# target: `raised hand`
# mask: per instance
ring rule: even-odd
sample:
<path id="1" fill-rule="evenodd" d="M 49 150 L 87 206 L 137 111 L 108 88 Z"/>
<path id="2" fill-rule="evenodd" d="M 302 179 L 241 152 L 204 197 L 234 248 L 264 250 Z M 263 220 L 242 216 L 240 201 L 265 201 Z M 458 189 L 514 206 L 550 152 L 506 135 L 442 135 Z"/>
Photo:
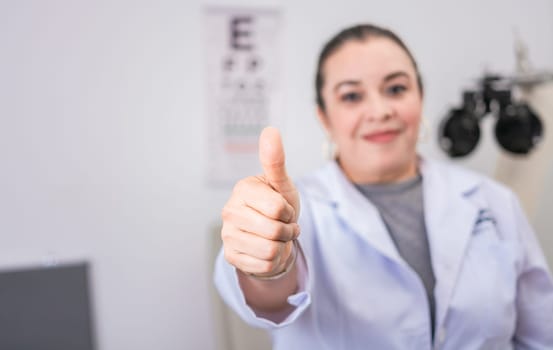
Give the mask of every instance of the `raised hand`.
<path id="1" fill-rule="evenodd" d="M 293 248 L 293 240 L 299 236 L 299 227 L 297 223 L 299 212 L 299 195 L 293 183 L 286 173 L 284 151 L 280 135 L 277 129 L 268 126 L 262 131 L 259 141 L 259 156 L 263 171 L 263 175 L 247 177 L 241 180 L 235 185 L 230 198 L 222 210 L 223 226 L 221 234 L 224 246 L 224 255 L 226 260 L 244 273 L 261 277 L 277 275 L 289 266 Z"/>

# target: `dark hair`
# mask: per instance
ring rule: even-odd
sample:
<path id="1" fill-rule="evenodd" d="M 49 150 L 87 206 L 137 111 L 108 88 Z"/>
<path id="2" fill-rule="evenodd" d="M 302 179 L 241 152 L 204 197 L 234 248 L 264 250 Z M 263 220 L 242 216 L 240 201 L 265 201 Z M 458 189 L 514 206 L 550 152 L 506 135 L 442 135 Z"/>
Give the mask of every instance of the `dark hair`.
<path id="1" fill-rule="evenodd" d="M 324 83 L 324 79 L 322 67 L 329 56 L 335 52 L 346 43 L 350 41 L 363 41 L 372 38 L 385 38 L 390 40 L 397 44 L 406 52 L 414 67 L 417 75 L 417 82 L 421 96 L 423 93 L 423 86 L 422 79 L 416 61 L 407 47 L 403 42 L 396 34 L 389 30 L 384 28 L 369 24 L 362 24 L 344 29 L 333 37 L 326 43 L 321 52 L 318 60 L 315 84 L 316 92 L 316 103 L 324 112 L 325 108 L 324 101 L 322 97 L 322 90 Z"/>

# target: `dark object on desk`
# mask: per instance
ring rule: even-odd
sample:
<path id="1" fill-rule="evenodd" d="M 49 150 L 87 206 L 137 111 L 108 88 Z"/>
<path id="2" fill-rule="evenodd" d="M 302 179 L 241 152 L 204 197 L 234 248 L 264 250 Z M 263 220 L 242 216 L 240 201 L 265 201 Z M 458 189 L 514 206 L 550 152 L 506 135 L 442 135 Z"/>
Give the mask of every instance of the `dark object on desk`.
<path id="1" fill-rule="evenodd" d="M 60 265 L 49 267 L 4 271 L 0 271 L 0 349 L 20 350 L 95 350 L 90 302 L 88 276 L 88 265 L 84 263 L 73 265 Z"/>

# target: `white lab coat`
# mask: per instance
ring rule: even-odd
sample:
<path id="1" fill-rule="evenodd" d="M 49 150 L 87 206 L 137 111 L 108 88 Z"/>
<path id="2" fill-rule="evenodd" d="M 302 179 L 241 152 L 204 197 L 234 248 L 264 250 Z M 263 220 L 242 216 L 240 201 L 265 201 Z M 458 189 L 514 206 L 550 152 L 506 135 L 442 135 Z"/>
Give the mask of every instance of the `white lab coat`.
<path id="1" fill-rule="evenodd" d="M 421 160 L 420 169 L 423 179 L 424 213 L 436 283 L 434 292 L 436 303 L 435 338 L 431 340 L 431 327 L 425 290 L 418 276 L 399 255 L 377 210 L 348 180 L 335 162 L 331 162 L 315 173 L 297 182 L 301 200 L 300 226 L 302 231 L 299 239 L 306 265 L 301 264 L 300 290 L 287 300 L 297 308 L 284 321 L 277 324 L 256 313 L 246 303 L 238 284 L 235 269 L 219 255 L 216 267 L 215 282 L 223 298 L 248 324 L 273 330 L 274 349 L 451 349 L 553 349 L 553 280 L 535 236 L 512 192 L 490 179 L 452 165 L 429 160 Z"/>

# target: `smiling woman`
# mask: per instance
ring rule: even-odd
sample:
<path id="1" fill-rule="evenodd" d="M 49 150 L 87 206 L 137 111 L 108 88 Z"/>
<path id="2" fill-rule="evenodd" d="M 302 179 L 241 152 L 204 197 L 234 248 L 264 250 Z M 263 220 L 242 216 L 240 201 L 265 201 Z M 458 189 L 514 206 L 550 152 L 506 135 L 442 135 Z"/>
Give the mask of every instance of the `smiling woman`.
<path id="1" fill-rule="evenodd" d="M 417 167 L 415 150 L 422 107 L 422 85 L 415 61 L 403 43 L 391 32 L 370 26 L 357 26 L 343 32 L 324 49 L 318 64 L 316 84 L 318 100 L 318 116 L 332 140 L 336 143 L 338 149 L 340 165 L 350 180 L 357 183 L 386 182 L 396 182 L 415 176 Z"/>
<path id="2" fill-rule="evenodd" d="M 224 245 L 217 261 L 215 281 L 224 300 L 249 324 L 273 330 L 274 349 L 474 349 L 553 348 L 553 280 L 533 231 L 511 191 L 489 179 L 454 166 L 433 161 L 417 154 L 416 147 L 422 108 L 423 86 L 416 62 L 407 48 L 393 32 L 371 25 L 361 25 L 342 30 L 321 51 L 316 76 L 317 112 L 320 122 L 339 149 L 336 158 L 314 173 L 295 183 L 286 174 L 284 152 L 278 130 L 266 128 L 260 136 L 260 158 L 264 174 L 246 178 L 238 182 L 222 212 L 223 226 L 221 233 Z"/>

